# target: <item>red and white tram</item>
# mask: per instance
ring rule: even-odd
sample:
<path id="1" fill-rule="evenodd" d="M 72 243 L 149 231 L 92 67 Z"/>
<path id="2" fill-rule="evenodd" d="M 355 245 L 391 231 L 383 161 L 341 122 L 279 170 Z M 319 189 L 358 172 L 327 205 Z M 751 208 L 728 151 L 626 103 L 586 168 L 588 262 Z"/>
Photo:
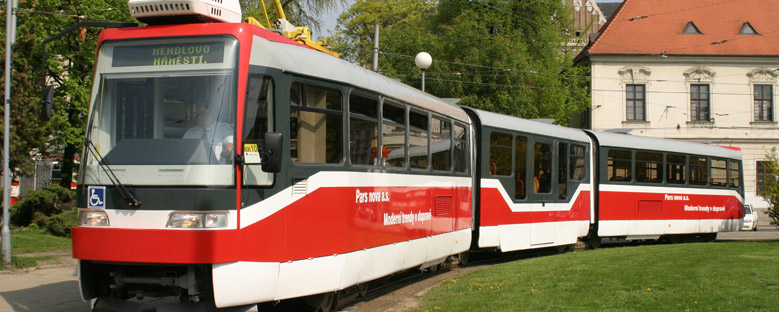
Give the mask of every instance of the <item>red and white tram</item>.
<path id="1" fill-rule="evenodd" d="M 744 205 L 741 154 L 738 150 L 701 144 L 632 136 L 622 134 L 587 131 L 598 147 L 596 151 L 596 208 L 597 232 L 599 237 L 620 237 L 630 239 L 657 239 L 662 236 L 674 242 L 693 235 L 698 235 L 707 240 L 713 240 L 718 232 L 737 231 L 744 215 Z"/>
<path id="2" fill-rule="evenodd" d="M 98 308 L 119 309 L 138 307 L 128 299 L 136 297 L 178 296 L 186 302 L 211 308 L 240 307 L 250 309 L 256 303 L 311 296 L 326 310 L 334 293 L 407 269 L 431 267 L 474 249 L 497 249 L 504 251 L 572 245 L 580 238 L 614 237 L 643 238 L 737 230 L 743 213 L 740 153 L 715 147 L 576 130 L 452 105 L 399 82 L 309 48 L 270 31 L 244 23 L 195 23 L 105 30 L 100 36 L 88 126 L 78 190 L 80 225 L 72 229 L 74 258 L 78 259 L 81 296 Z M 152 13 L 159 3 L 134 10 Z"/>
<path id="3" fill-rule="evenodd" d="M 589 138 L 583 131 L 468 108 L 464 108 L 472 118 L 476 129 L 476 160 L 479 165 L 476 169 L 475 189 L 479 204 L 475 208 L 475 239 L 479 248 L 498 248 L 503 251 L 574 245 L 578 238 L 587 235 L 591 224 L 592 182 L 589 165 L 591 145 Z"/>

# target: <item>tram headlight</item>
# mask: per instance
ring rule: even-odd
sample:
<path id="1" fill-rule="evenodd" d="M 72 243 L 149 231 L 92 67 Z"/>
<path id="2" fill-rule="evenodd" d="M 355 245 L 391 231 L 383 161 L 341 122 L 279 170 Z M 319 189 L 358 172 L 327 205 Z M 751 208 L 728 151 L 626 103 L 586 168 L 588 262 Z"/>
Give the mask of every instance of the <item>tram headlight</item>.
<path id="1" fill-rule="evenodd" d="M 166 227 L 171 228 L 222 228 L 227 227 L 228 212 L 174 212 L 171 213 L 167 222 Z"/>
<path id="2" fill-rule="evenodd" d="M 79 209 L 79 226 L 110 226 L 109 219 L 105 211 L 101 210 L 85 209 Z"/>

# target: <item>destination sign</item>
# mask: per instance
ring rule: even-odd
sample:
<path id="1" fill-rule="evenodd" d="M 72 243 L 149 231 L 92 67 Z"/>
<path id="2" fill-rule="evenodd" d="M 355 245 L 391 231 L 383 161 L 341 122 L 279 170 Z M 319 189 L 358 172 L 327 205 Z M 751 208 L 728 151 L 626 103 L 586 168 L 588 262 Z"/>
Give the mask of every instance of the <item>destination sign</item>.
<path id="1" fill-rule="evenodd" d="M 119 46 L 114 48 L 112 67 L 137 66 L 166 66 L 177 65 L 181 66 L 218 63 L 222 63 L 224 55 L 224 44 L 221 42 L 213 42 L 209 43 L 190 43 L 149 45 L 135 46 Z"/>

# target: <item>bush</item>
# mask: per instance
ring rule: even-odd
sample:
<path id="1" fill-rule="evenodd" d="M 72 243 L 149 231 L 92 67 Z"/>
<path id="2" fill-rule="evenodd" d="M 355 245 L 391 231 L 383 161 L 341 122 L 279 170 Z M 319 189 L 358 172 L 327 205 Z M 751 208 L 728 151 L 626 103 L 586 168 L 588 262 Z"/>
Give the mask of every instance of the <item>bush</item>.
<path id="1" fill-rule="evenodd" d="M 71 210 L 75 205 L 74 199 L 75 192 L 57 185 L 50 185 L 39 191 L 32 191 L 24 195 L 18 202 L 11 206 L 11 223 L 17 226 L 26 226 L 32 223 L 36 223 L 43 229 L 46 225 L 46 221 L 47 217 L 67 211 Z"/>
<path id="2" fill-rule="evenodd" d="M 72 190 L 61 186 L 56 184 L 53 184 L 46 186 L 42 189 L 48 191 L 55 193 L 59 197 L 59 202 L 66 203 L 70 201 L 75 198 L 76 193 Z"/>
<path id="3" fill-rule="evenodd" d="M 46 222 L 45 229 L 50 233 L 56 236 L 70 237 L 71 231 L 71 227 L 76 226 L 78 222 L 78 209 L 73 209 L 59 214 L 48 217 Z"/>
<path id="4" fill-rule="evenodd" d="M 40 222 L 40 215 L 36 216 L 36 212 L 41 214 L 45 217 L 59 212 L 55 208 L 54 202 L 58 199 L 57 194 L 46 190 L 42 190 L 40 191 L 33 191 L 28 193 L 20 200 L 13 205 L 12 205 L 10 210 L 11 214 L 10 220 L 12 224 L 19 226 L 26 226 L 38 219 Z"/>

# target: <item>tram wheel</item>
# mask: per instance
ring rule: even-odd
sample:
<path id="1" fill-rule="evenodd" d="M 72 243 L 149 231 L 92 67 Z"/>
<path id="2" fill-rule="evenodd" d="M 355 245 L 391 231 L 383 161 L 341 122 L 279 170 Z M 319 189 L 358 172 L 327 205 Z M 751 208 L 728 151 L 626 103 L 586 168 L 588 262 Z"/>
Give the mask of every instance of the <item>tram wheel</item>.
<path id="1" fill-rule="evenodd" d="M 592 234 L 585 238 L 584 242 L 586 245 L 587 249 L 596 249 L 600 247 L 601 243 L 601 239 L 598 235 Z"/>
<path id="2" fill-rule="evenodd" d="M 559 245 L 561 246 L 556 246 L 556 250 L 560 253 L 566 253 L 571 251 L 574 249 L 575 245 Z"/>
<path id="3" fill-rule="evenodd" d="M 665 236 L 666 241 L 670 243 L 671 244 L 678 244 L 682 242 L 683 240 L 683 236 L 681 235 L 669 235 Z"/>
<path id="4" fill-rule="evenodd" d="M 335 294 L 336 293 L 332 292 L 327 293 L 309 296 L 304 299 L 307 305 L 311 307 L 313 311 L 320 312 L 330 312 L 333 308 L 335 301 Z"/>
<path id="5" fill-rule="evenodd" d="M 458 263 L 460 266 L 464 266 L 468 264 L 470 253 L 467 251 L 460 253 L 458 257 Z"/>
<path id="6" fill-rule="evenodd" d="M 357 285 L 356 286 L 360 297 L 363 297 L 367 295 L 368 287 L 368 282 L 364 282 Z"/>

